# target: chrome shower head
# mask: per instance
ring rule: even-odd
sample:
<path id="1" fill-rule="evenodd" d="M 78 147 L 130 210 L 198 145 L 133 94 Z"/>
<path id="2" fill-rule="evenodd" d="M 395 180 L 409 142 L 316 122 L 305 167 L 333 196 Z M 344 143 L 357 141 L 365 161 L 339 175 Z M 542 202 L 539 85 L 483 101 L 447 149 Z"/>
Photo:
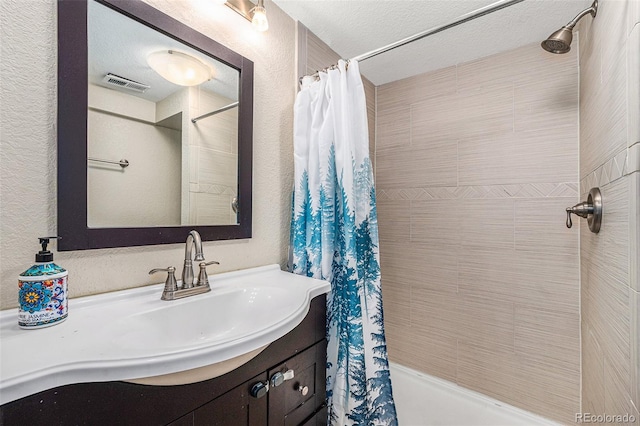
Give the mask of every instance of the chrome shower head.
<path id="1" fill-rule="evenodd" d="M 573 36 L 572 32 L 574 27 L 581 18 L 590 13 L 594 19 L 596 15 L 598 4 L 597 0 L 594 1 L 591 6 L 581 12 L 569 23 L 553 33 L 545 40 L 541 44 L 542 48 L 550 53 L 561 54 L 569 52 Z"/>

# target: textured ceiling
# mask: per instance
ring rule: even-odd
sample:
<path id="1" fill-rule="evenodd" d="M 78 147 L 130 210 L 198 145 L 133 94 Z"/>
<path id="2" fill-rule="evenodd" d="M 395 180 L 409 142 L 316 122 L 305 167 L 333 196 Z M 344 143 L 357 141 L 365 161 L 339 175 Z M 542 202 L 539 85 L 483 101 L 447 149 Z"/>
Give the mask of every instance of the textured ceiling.
<path id="1" fill-rule="evenodd" d="M 522 2 L 362 62 L 359 67 L 363 75 L 378 85 L 505 51 L 531 43 L 539 43 L 555 30 L 566 24 L 583 9 L 590 6 L 592 0 L 527 0 Z M 448 23 L 457 17 L 493 3 L 497 0 L 273 0 L 276 4 L 294 19 L 299 21 L 325 42 L 342 57 L 347 59 L 378 48 L 414 34 Z"/>

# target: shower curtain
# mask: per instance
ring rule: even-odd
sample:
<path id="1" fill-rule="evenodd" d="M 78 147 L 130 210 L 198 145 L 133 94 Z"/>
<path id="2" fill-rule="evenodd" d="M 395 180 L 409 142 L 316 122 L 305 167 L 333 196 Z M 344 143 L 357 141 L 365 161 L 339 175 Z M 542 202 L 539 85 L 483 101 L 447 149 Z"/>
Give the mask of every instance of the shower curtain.
<path id="1" fill-rule="evenodd" d="M 328 420 L 331 425 L 397 425 L 396 412 L 392 392 L 384 331 L 380 279 L 377 221 L 373 175 L 368 150 L 368 133 L 365 96 L 357 62 L 346 63 L 341 60 L 335 69 L 320 73 L 319 80 L 311 83 L 307 77 L 296 99 L 294 111 L 294 138 L 295 184 L 292 209 L 290 270 L 294 273 L 331 281 L 332 289 L 327 298 L 327 384 Z"/>

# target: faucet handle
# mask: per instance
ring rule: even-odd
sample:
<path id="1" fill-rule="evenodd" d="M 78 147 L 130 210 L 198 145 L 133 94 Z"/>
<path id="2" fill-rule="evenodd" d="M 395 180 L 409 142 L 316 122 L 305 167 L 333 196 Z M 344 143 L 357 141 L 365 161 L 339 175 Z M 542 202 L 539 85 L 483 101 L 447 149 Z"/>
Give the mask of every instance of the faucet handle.
<path id="1" fill-rule="evenodd" d="M 207 285 L 208 287 L 208 277 L 206 269 L 206 267 L 215 264 L 219 264 L 219 262 L 215 261 L 212 261 L 208 262 L 203 262 L 199 263 L 199 267 L 200 269 L 198 277 L 197 286 Z"/>
<path id="2" fill-rule="evenodd" d="M 166 268 L 160 268 L 152 269 L 149 273 L 150 275 L 159 272 L 168 272 L 167 278 L 165 282 L 165 285 L 163 293 L 163 300 L 166 293 L 177 291 L 178 288 L 175 276 L 176 267 L 170 266 Z"/>

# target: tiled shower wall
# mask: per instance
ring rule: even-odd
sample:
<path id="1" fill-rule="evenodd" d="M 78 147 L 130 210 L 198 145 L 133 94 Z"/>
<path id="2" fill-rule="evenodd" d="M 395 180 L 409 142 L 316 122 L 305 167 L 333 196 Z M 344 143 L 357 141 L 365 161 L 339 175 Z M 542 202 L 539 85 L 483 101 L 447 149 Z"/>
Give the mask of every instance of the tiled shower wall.
<path id="1" fill-rule="evenodd" d="M 578 202 L 579 74 L 576 49 L 566 55 L 551 55 L 536 44 L 377 87 L 376 178 L 386 331 L 390 360 L 451 381 L 541 415 L 571 423 L 580 407 L 580 350 L 579 221 L 570 230 L 565 227 L 565 208 Z"/>
<path id="2" fill-rule="evenodd" d="M 638 249 L 640 234 L 640 105 L 640 1 L 600 1 L 597 17 L 580 22 L 580 113 L 581 117 L 580 164 L 581 190 L 583 200 L 591 187 L 599 187 L 602 193 L 604 214 L 601 231 L 597 234 L 591 233 L 586 226 L 581 227 L 582 332 L 583 366 L 582 408 L 584 412 L 603 414 L 635 415 L 636 425 L 640 424 L 638 378 L 639 363 L 638 352 L 639 317 Z"/>

